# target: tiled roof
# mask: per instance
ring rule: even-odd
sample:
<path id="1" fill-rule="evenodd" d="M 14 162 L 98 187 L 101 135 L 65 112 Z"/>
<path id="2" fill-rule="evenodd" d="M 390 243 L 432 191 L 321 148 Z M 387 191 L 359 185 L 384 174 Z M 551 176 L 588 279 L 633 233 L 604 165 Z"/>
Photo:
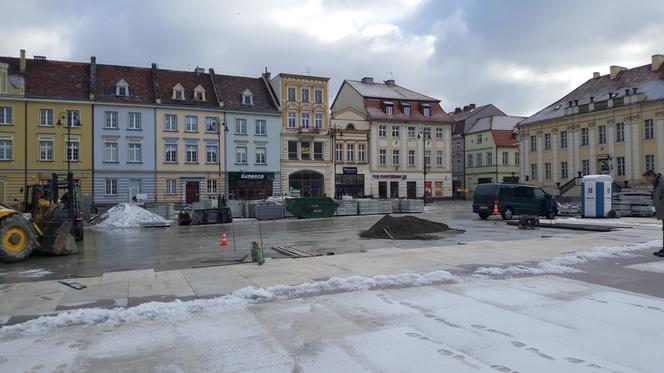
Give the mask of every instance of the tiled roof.
<path id="1" fill-rule="evenodd" d="M 466 111 L 462 110 L 458 113 L 452 112 L 447 113 L 456 121 L 461 121 L 478 114 L 485 109 L 492 107 L 496 110 L 502 113 L 502 115 L 507 115 L 498 109 L 498 108 L 491 104 L 485 104 L 487 105 L 478 106 L 473 109 L 467 110 Z"/>
<path id="2" fill-rule="evenodd" d="M 427 96 L 421 94 L 402 87 L 395 84 L 373 83 L 364 83 L 360 81 L 350 80 L 344 80 L 346 82 L 365 98 L 393 99 L 394 100 L 420 101 L 431 102 L 440 102 L 440 100 Z"/>
<path id="3" fill-rule="evenodd" d="M 155 101 L 151 69 L 146 68 L 96 64 L 96 81 L 95 100 L 102 102 L 111 102 L 154 105 Z M 129 85 L 129 97 L 116 96 L 116 85 L 120 80 L 124 80 Z"/>
<path id="4" fill-rule="evenodd" d="M 642 66 L 625 70 L 621 72 L 612 80 L 608 74 L 596 78 L 592 78 L 563 97 L 525 120 L 519 124 L 520 126 L 551 119 L 563 117 L 569 101 L 579 100 L 577 104 L 582 105 L 590 102 L 590 97 L 594 97 L 595 102 L 601 101 L 609 99 L 609 93 L 617 93 L 617 97 L 624 97 L 627 89 L 631 90 L 637 87 L 637 93 L 645 93 L 647 101 L 664 99 L 664 67 L 653 73 L 651 64 Z"/>
<path id="5" fill-rule="evenodd" d="M 220 99 L 224 104 L 224 110 L 267 112 L 279 112 L 265 83 L 262 78 L 254 78 L 233 76 L 214 74 L 219 90 Z M 254 105 L 246 105 L 242 103 L 242 93 L 248 89 L 253 93 Z"/>
<path id="6" fill-rule="evenodd" d="M 513 131 L 509 130 L 492 130 L 492 133 L 495 144 L 500 147 L 517 147 L 518 144 L 514 135 Z"/>
<path id="7" fill-rule="evenodd" d="M 219 104 L 212 85 L 210 74 L 206 72 L 198 73 L 194 72 L 157 69 L 156 75 L 160 89 L 161 103 L 171 105 L 180 105 L 202 107 L 215 108 L 220 109 Z M 173 99 L 173 88 L 179 83 L 184 89 L 184 100 Z M 194 90 L 199 84 L 205 89 L 205 101 L 194 99 Z"/>
<path id="8" fill-rule="evenodd" d="M 466 129 L 466 133 L 473 133 L 490 130 L 507 130 L 512 131 L 516 125 L 524 119 L 524 117 L 510 116 L 490 116 L 480 118 L 472 124 L 472 126 Z"/>
<path id="9" fill-rule="evenodd" d="M 26 59 L 26 96 L 38 98 L 85 100 L 89 100 L 89 91 L 90 69 L 88 63 Z"/>
<path id="10" fill-rule="evenodd" d="M 401 104 L 395 103 L 393 114 L 389 115 L 385 113 L 383 102 L 381 99 L 365 98 L 364 103 L 366 109 L 369 117 L 372 120 L 405 121 L 453 123 L 453 121 L 442 109 L 438 102 L 424 103 L 413 102 L 410 104 L 411 108 L 411 116 L 406 116 L 403 114 Z M 422 105 L 425 105 L 431 108 L 431 116 L 425 117 L 422 113 Z"/>
<path id="11" fill-rule="evenodd" d="M 325 77 L 306 75 L 296 74 L 284 73 L 280 73 L 275 77 L 280 77 L 286 79 L 295 79 L 316 80 L 321 80 L 326 82 L 329 81 L 329 77 Z"/>

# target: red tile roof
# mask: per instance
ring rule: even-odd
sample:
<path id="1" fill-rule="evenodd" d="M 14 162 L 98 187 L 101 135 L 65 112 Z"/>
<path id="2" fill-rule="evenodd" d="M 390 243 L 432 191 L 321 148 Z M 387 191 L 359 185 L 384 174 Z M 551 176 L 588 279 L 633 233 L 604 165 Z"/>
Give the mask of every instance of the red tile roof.
<path id="1" fill-rule="evenodd" d="M 492 133 L 496 146 L 503 147 L 517 147 L 518 144 L 514 136 L 512 131 L 506 130 L 492 130 Z"/>
<path id="2" fill-rule="evenodd" d="M 389 115 L 385 113 L 384 101 L 380 99 L 364 98 L 364 104 L 370 119 L 375 120 L 400 121 L 404 122 L 407 121 L 428 122 L 451 123 L 455 122 L 443 110 L 438 102 L 409 102 L 411 109 L 411 116 L 404 116 L 402 108 L 404 104 L 394 100 L 390 101 L 394 104 L 394 114 Z M 422 114 L 422 106 L 427 106 L 431 108 L 431 115 L 427 117 Z"/>
<path id="3" fill-rule="evenodd" d="M 8 75 L 11 75 L 18 74 L 20 66 L 19 67 L 20 62 L 18 58 L 8 57 L 0 57 L 0 63 L 4 63 L 9 65 L 8 70 Z"/>
<path id="4" fill-rule="evenodd" d="M 95 101 L 154 105 L 155 101 L 151 68 L 147 68 L 97 64 L 96 69 L 96 78 Z M 124 80 L 129 85 L 129 97 L 116 96 L 116 85 L 120 80 Z"/>
<path id="5" fill-rule="evenodd" d="M 220 101 L 224 103 L 224 110 L 267 112 L 279 112 L 270 93 L 265 83 L 262 78 L 256 78 L 232 76 L 215 74 L 214 77 L 217 83 L 219 90 Z M 242 103 L 242 93 L 248 89 L 253 93 L 254 105 L 246 105 Z"/>
<path id="6" fill-rule="evenodd" d="M 219 103 L 215 94 L 211 79 L 210 74 L 206 72 L 199 73 L 193 72 L 157 69 L 156 74 L 156 78 L 158 82 L 161 101 L 161 104 L 190 106 L 214 108 L 220 109 Z M 179 100 L 173 99 L 173 89 L 178 83 L 184 87 L 184 100 Z M 205 101 L 194 99 L 194 90 L 199 84 L 205 89 Z"/>
<path id="7" fill-rule="evenodd" d="M 90 69 L 88 63 L 26 59 L 26 96 L 36 98 L 64 99 L 77 100 L 89 100 L 89 94 Z"/>

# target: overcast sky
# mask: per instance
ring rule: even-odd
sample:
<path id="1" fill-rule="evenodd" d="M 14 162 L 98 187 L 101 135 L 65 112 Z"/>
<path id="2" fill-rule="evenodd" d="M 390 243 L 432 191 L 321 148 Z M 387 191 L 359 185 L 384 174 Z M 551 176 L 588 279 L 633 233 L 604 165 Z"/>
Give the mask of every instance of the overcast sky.
<path id="1" fill-rule="evenodd" d="M 196 66 L 212 67 L 219 73 L 258 77 L 266 65 L 272 73 L 286 72 L 331 77 L 330 95 L 334 95 L 343 80 L 371 76 L 378 80 L 394 78 L 399 85 L 440 99 L 446 111 L 473 102 L 479 104 L 493 103 L 510 115 L 531 115 L 585 81 L 596 71 L 606 74 L 611 64 L 633 67 L 649 63 L 651 54 L 664 53 L 664 1 L 565 0 L 549 1 L 520 0 L 504 1 L 349 0 L 179 1 L 42 1 L 22 0 L 3 3 L 3 20 L 0 24 L 0 55 L 17 56 L 22 47 L 29 56 L 44 55 L 51 59 L 87 61 L 93 54 L 99 63 L 147 66 L 156 61 L 163 68 L 192 69 Z"/>

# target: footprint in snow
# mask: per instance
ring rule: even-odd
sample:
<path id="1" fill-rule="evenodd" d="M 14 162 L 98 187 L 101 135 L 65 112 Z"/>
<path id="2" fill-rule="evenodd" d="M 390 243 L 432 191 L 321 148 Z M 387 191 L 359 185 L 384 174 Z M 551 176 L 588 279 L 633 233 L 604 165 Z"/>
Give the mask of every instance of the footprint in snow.
<path id="1" fill-rule="evenodd" d="M 566 357 L 566 360 L 572 363 L 577 364 L 584 362 L 584 360 L 576 358 L 570 357 Z"/>
<path id="2" fill-rule="evenodd" d="M 512 372 L 512 369 L 504 366 L 498 365 L 492 365 L 491 368 L 500 372 L 503 372 L 508 373 Z"/>

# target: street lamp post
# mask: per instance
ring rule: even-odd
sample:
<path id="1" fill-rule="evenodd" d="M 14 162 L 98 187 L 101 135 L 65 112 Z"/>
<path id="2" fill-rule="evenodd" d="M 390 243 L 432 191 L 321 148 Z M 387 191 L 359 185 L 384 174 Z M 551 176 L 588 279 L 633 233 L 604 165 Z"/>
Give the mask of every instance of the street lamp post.
<path id="1" fill-rule="evenodd" d="M 62 112 L 58 120 L 57 125 L 62 127 L 62 117 L 65 116 L 67 123 L 67 144 L 65 153 L 67 165 L 67 176 L 68 194 L 66 202 L 67 213 L 69 218 L 73 221 L 74 217 L 74 210 L 72 207 L 76 194 L 73 189 L 73 175 L 71 171 L 71 159 L 73 154 L 73 150 L 71 144 L 71 129 L 75 124 L 78 128 L 81 126 L 79 113 L 75 112 Z"/>
<path id="2" fill-rule="evenodd" d="M 215 119 L 212 124 L 213 127 L 216 127 L 216 131 L 218 135 L 218 149 L 217 153 L 218 173 L 217 199 L 218 207 L 222 207 L 220 203 L 222 196 L 220 192 L 222 175 L 222 167 L 220 159 L 221 155 L 222 148 L 221 139 L 221 127 L 224 127 L 224 132 L 228 132 L 228 129 L 226 125 L 225 121 L 221 121 L 221 123 L 219 123 L 218 119 Z M 227 176 L 224 180 L 224 199 L 227 200 L 228 199 Z M 227 170 L 226 166 L 227 158 L 224 153 L 224 170 Z M 226 152 L 226 136 L 224 136 L 224 142 L 223 151 Z"/>
<path id="3" fill-rule="evenodd" d="M 343 134 L 340 129 L 341 128 L 335 127 L 330 127 L 330 135 L 332 139 L 332 145 L 333 173 L 332 177 L 333 189 L 333 197 L 335 198 L 337 197 L 336 184 L 336 156 L 337 152 L 336 145 L 336 139 L 339 135 L 343 136 Z"/>
<path id="4" fill-rule="evenodd" d="M 430 134 L 428 131 L 422 130 L 418 135 L 418 139 L 422 138 L 423 144 L 422 142 L 423 148 L 423 200 L 426 204 L 426 177 L 427 173 L 426 150 L 426 141 L 431 139 Z"/>

